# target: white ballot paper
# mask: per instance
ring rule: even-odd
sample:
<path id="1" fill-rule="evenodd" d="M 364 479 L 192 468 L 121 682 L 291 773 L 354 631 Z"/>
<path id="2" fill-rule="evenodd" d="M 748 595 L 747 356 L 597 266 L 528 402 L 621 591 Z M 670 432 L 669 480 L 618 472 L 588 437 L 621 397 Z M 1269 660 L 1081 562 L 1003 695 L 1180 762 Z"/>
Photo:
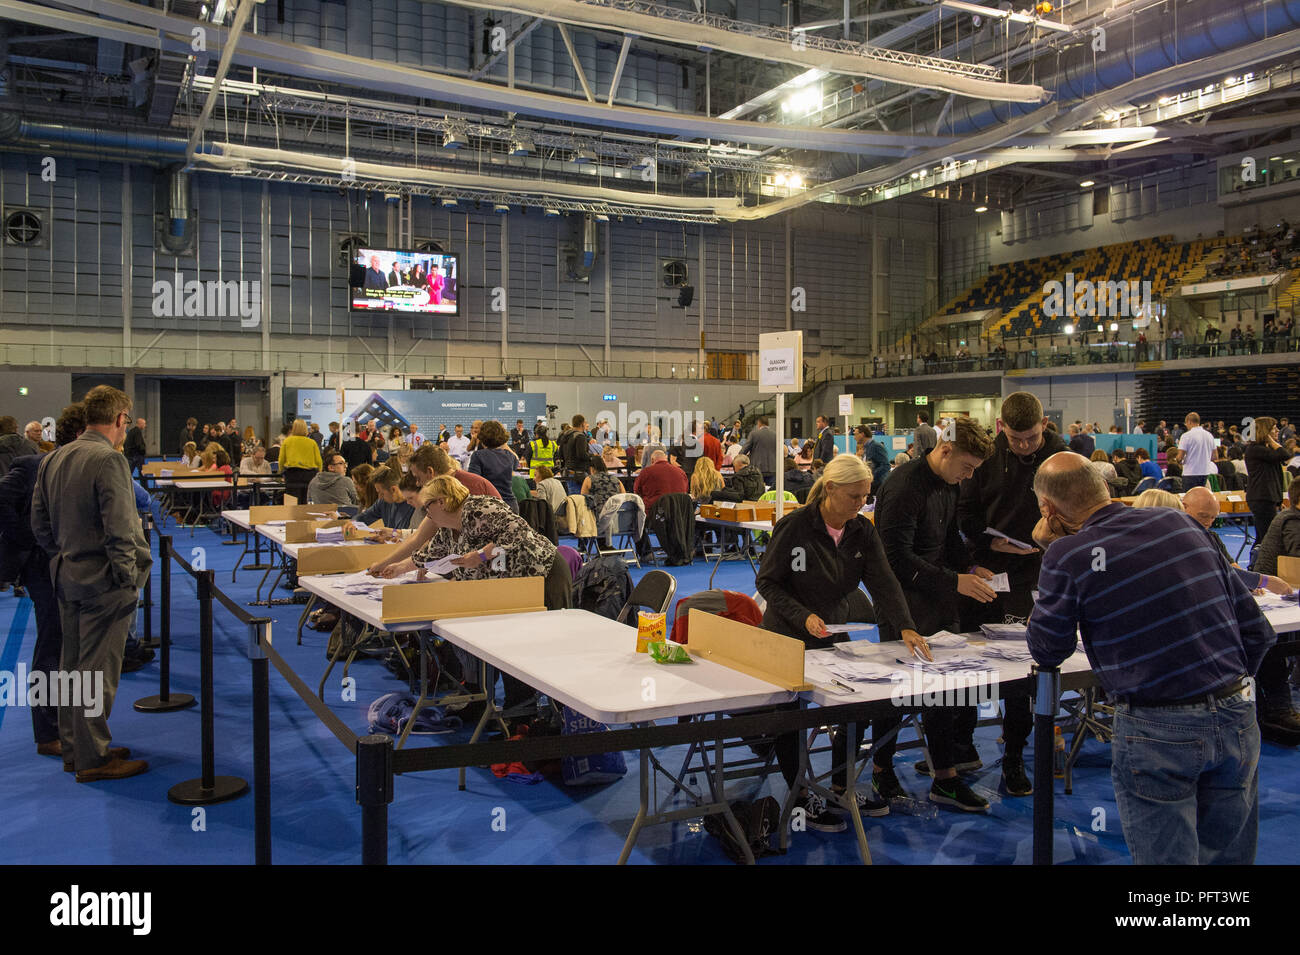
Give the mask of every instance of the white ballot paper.
<path id="1" fill-rule="evenodd" d="M 1035 544 L 1030 543 L 1026 543 L 1011 537 L 993 527 L 990 526 L 985 528 L 985 533 L 995 537 L 1003 539 L 1015 546 L 1024 549 L 1037 549 Z"/>
<path id="2" fill-rule="evenodd" d="M 986 583 L 996 592 L 1009 592 L 1010 590 L 1008 573 L 1002 573 L 996 574 Z"/>
<path id="3" fill-rule="evenodd" d="M 861 631 L 870 628 L 874 624 L 853 622 L 841 624 L 825 624 L 824 628 L 827 634 L 849 633 Z"/>
<path id="4" fill-rule="evenodd" d="M 462 557 L 457 554 L 450 554 L 445 557 L 433 563 L 425 565 L 425 569 L 428 573 L 443 576 L 447 576 L 460 568 L 452 562 Z"/>

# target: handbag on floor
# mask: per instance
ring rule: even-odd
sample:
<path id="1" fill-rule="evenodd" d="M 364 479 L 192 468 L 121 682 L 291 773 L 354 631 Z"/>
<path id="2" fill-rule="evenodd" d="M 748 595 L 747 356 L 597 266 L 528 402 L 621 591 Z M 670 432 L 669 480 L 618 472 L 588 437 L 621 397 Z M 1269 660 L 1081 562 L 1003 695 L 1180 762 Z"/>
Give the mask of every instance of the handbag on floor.
<path id="1" fill-rule="evenodd" d="M 628 771 L 622 752 L 617 752 L 578 756 L 563 756 L 562 761 L 562 776 L 566 785 L 574 786 L 607 784 L 622 778 Z M 608 732 L 608 727 L 577 712 L 566 705 L 562 709 L 562 735 L 574 735 L 583 733 Z"/>

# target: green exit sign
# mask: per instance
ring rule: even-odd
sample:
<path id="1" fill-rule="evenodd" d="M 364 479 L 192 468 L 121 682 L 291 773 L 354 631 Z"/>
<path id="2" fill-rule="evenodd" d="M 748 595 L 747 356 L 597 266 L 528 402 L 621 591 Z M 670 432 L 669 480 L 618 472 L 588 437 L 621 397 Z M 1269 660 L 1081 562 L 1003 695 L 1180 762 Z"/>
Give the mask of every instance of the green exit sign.
<path id="1" fill-rule="evenodd" d="M 913 402 L 917 405 L 926 405 L 929 403 L 928 396 L 924 395 L 916 395 Z"/>

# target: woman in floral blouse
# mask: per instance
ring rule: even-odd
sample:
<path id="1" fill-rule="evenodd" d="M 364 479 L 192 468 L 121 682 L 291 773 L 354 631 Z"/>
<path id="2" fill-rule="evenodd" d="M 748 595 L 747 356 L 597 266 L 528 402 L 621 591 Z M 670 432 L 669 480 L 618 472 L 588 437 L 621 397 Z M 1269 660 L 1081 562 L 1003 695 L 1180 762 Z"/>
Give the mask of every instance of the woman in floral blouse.
<path id="1" fill-rule="evenodd" d="M 450 576 L 455 580 L 533 577 L 544 577 L 544 604 L 548 610 L 568 608 L 571 604 L 572 580 L 568 566 L 549 539 L 539 534 L 499 499 L 481 495 L 470 495 L 467 489 L 450 474 L 436 477 L 421 489 L 419 501 L 425 515 L 438 529 L 433 538 L 410 558 L 371 570 L 376 576 L 393 577 L 457 553 L 461 555 L 453 561 L 457 568 Z M 500 561 L 493 562 L 500 553 L 505 569 Z"/>
<path id="2" fill-rule="evenodd" d="M 573 581 L 567 564 L 549 539 L 537 533 L 502 501 L 494 497 L 469 494 L 468 489 L 451 475 L 440 475 L 425 485 L 419 492 L 418 501 L 428 521 L 439 528 L 428 543 L 406 560 L 371 568 L 370 573 L 382 577 L 394 577 L 457 552 L 461 555 L 453 561 L 457 568 L 448 576 L 455 580 L 534 577 L 544 577 L 543 603 L 548 611 L 571 607 Z M 527 702 L 536 691 L 519 680 L 502 671 L 506 711 Z"/>

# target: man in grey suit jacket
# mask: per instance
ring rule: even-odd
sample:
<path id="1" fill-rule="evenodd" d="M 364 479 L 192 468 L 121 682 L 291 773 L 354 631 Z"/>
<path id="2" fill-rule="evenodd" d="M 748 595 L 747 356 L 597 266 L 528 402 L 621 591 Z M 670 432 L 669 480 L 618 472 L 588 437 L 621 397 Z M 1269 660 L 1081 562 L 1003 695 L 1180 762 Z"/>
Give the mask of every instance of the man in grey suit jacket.
<path id="1" fill-rule="evenodd" d="M 757 468 L 768 485 L 774 484 L 777 461 L 776 433 L 768 426 L 768 420 L 764 417 L 757 417 L 755 427 L 742 449 L 742 453 L 748 455 L 753 466 Z"/>
<path id="2" fill-rule="evenodd" d="M 59 605 L 64 639 L 60 665 L 63 674 L 79 673 L 81 700 L 60 699 L 59 728 L 65 771 L 75 771 L 78 783 L 123 778 L 145 771 L 148 763 L 131 759 L 125 747 L 110 747 L 111 736 L 107 724 L 120 677 L 126 638 L 139 593 L 153 562 L 141 528 L 129 466 L 124 455 L 114 449 L 123 442 L 130 419 L 131 401 L 125 393 L 108 386 L 96 386 L 85 397 L 86 431 L 76 440 L 44 457 L 38 470 L 32 504 L 32 531 L 39 545 L 52 556 L 51 573 Z"/>
<path id="3" fill-rule="evenodd" d="M 917 415 L 917 427 L 914 433 L 913 442 L 916 448 L 916 457 L 923 457 L 931 450 L 935 449 L 937 442 L 937 432 L 929 422 L 929 414 L 920 411 Z"/>

